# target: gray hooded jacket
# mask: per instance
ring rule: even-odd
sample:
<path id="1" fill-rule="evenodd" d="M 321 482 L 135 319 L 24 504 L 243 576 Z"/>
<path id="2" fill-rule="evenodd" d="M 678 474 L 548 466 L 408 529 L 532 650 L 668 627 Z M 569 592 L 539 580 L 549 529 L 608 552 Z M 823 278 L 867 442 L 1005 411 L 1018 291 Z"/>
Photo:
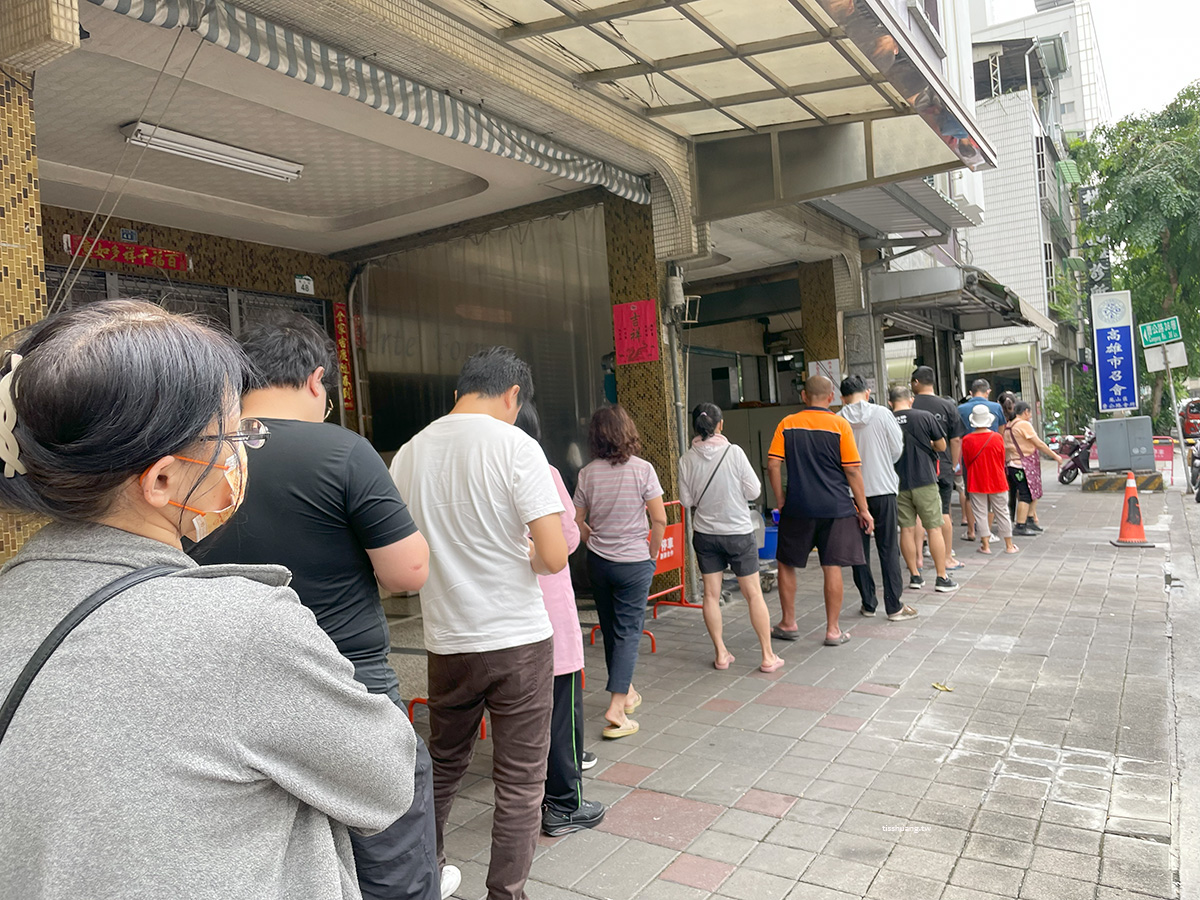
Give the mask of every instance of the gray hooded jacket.
<path id="1" fill-rule="evenodd" d="M 681 504 L 686 508 L 697 504 L 697 510 L 692 523 L 694 530 L 703 534 L 718 535 L 746 535 L 754 532 L 753 517 L 748 504 L 759 496 L 762 489 L 761 482 L 741 447 L 731 443 L 722 435 L 713 435 L 706 440 L 694 438 L 690 449 L 680 460 L 679 488 Z M 719 462 L 728 449 L 728 455 Z"/>
<path id="2" fill-rule="evenodd" d="M 899 481 L 894 465 L 902 455 L 904 446 L 903 434 L 892 412 L 887 408 L 864 400 L 844 405 L 839 413 L 851 426 L 862 461 L 865 496 L 897 495 L 899 488 Z"/>
<path id="3" fill-rule="evenodd" d="M 182 570 L 136 586 L 103 605 L 68 636 L 33 681 L 0 746 L 0 896 L 14 898 L 248 900 L 267 898 L 342 900 L 360 897 L 347 827 L 375 834 L 404 814 L 412 800 L 416 738 L 405 716 L 385 695 L 371 695 L 353 679 L 353 669 L 288 587 L 288 570 L 273 566 L 198 566 L 179 549 L 110 527 L 51 525 L 42 529 L 0 573 L 0 697 L 5 696 L 36 647 L 69 610 L 91 593 L 129 571 L 163 563 Z"/>

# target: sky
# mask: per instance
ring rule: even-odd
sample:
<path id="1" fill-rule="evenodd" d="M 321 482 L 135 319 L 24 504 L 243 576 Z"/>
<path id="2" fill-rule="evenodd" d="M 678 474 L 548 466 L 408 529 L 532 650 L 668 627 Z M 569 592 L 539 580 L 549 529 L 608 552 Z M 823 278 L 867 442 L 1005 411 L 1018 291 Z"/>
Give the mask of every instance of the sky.
<path id="1" fill-rule="evenodd" d="M 1162 108 L 1187 84 L 1200 78 L 1200 55 L 1196 48 L 1196 38 L 1200 28 L 1200 4 L 1193 0 L 1090 0 L 1109 91 L 1113 115 L 1117 119 L 1136 112 Z M 992 0 L 995 22 L 1007 21 L 1036 12 L 1033 0 Z"/>

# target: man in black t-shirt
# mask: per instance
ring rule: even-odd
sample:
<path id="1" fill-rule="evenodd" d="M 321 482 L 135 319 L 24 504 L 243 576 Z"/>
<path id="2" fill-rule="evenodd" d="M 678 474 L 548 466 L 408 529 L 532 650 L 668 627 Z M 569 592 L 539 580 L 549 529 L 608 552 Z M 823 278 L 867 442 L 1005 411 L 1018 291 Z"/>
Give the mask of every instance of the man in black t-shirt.
<path id="1" fill-rule="evenodd" d="M 325 421 L 338 370 L 332 341 L 298 314 L 252 328 L 240 341 L 252 365 L 251 389 L 242 397 L 242 415 L 263 420 L 272 438 L 250 458 L 245 501 L 228 524 L 189 552 L 199 563 L 280 564 L 292 571 L 292 587 L 355 670 L 355 678 L 371 693 L 384 693 L 402 707 L 397 678 L 387 659 L 392 641 L 377 585 L 394 592 L 421 589 L 428 571 L 428 549 L 380 456 L 362 436 Z M 452 893 L 462 877 L 454 866 L 438 872 L 433 816 L 431 762 L 428 751 L 418 735 L 413 807 L 378 836 L 351 835 L 363 900 L 437 900 Z"/>
<path id="2" fill-rule="evenodd" d="M 954 480 L 960 461 L 962 437 L 967 433 L 955 403 L 934 393 L 935 376 L 932 367 L 920 366 L 914 370 L 911 381 L 911 388 L 914 395 L 913 408 L 927 412 L 935 416 L 945 433 L 947 441 L 947 447 L 938 453 L 939 465 L 938 478 L 939 494 L 941 499 L 943 540 L 946 548 L 948 571 L 964 567 L 955 557 L 953 546 L 953 523 L 950 516 L 951 500 L 954 490 Z"/>
<path id="3" fill-rule="evenodd" d="M 904 451 L 895 466 L 900 481 L 897 500 L 898 518 L 901 531 L 901 553 L 910 572 L 909 589 L 919 590 L 925 585 L 920 570 L 920 543 L 917 539 L 917 524 L 918 518 L 927 531 L 930 548 L 937 574 L 935 591 L 946 593 L 958 590 L 958 585 L 949 577 L 946 567 L 946 550 L 940 525 L 942 517 L 938 483 L 938 454 L 946 447 L 945 431 L 932 413 L 913 408 L 913 395 L 909 388 L 898 385 L 890 389 L 889 401 L 904 438 Z"/>

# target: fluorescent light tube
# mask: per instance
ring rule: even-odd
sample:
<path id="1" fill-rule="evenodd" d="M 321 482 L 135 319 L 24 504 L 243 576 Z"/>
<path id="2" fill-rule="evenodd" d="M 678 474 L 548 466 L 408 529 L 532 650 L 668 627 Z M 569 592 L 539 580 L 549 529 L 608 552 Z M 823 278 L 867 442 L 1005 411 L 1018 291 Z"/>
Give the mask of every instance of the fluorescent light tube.
<path id="1" fill-rule="evenodd" d="M 129 144 L 160 151 L 290 183 L 299 178 L 305 166 L 274 157 L 168 129 L 144 122 L 134 122 L 119 128 Z"/>

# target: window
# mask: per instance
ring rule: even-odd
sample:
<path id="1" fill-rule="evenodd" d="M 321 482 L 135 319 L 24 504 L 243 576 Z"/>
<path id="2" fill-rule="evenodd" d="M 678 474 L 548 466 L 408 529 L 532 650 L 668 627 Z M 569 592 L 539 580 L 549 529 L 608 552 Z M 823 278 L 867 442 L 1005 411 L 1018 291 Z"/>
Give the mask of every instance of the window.
<path id="1" fill-rule="evenodd" d="M 1064 115 L 1074 114 L 1075 110 L 1075 101 L 1060 103 L 1060 113 Z"/>
<path id="2" fill-rule="evenodd" d="M 1053 245 L 1050 243 L 1044 243 L 1044 276 L 1048 301 L 1053 296 L 1053 292 L 1056 281 L 1056 267 L 1054 258 Z"/>
<path id="3" fill-rule="evenodd" d="M 1047 186 L 1046 163 L 1045 139 L 1040 136 L 1035 139 L 1036 169 L 1039 199 L 1047 199 Z"/>
<path id="4" fill-rule="evenodd" d="M 927 18 L 934 29 L 940 34 L 940 24 L 938 4 L 938 0 L 922 0 L 923 9 Z"/>

